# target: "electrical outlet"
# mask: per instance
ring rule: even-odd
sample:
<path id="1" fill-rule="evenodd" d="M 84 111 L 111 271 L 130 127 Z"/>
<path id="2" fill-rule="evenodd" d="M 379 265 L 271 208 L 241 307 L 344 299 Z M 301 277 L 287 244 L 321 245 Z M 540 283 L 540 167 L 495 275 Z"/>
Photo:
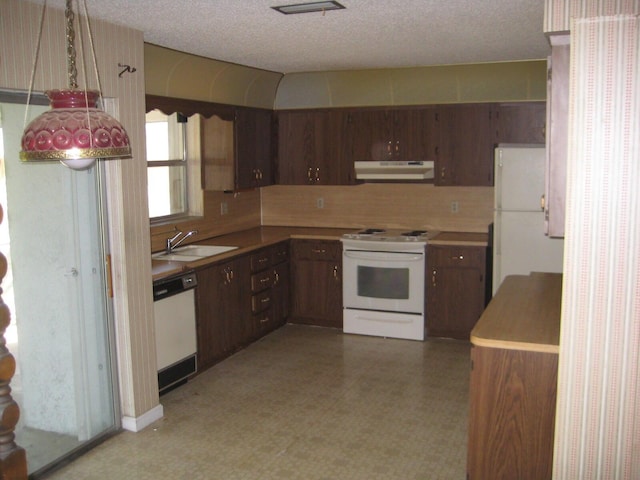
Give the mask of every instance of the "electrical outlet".
<path id="1" fill-rule="evenodd" d="M 458 213 L 459 209 L 459 205 L 458 201 L 452 201 L 451 204 L 451 212 L 454 213 Z"/>
<path id="2" fill-rule="evenodd" d="M 220 205 L 220 213 L 221 215 L 225 215 L 228 214 L 228 203 L 226 202 L 221 202 Z"/>
<path id="3" fill-rule="evenodd" d="M 321 197 L 320 197 L 316 199 L 316 207 L 319 209 L 323 209 L 324 207 L 324 199 Z"/>

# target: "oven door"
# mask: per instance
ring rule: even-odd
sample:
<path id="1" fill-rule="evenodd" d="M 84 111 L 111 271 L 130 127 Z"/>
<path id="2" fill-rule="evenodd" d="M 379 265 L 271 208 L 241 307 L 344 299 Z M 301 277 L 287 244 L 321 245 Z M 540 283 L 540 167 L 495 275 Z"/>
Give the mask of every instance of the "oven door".
<path id="1" fill-rule="evenodd" d="M 425 252 L 390 252 L 351 250 L 344 249 L 343 254 L 343 300 L 345 308 L 416 314 L 424 314 L 425 264 Z"/>

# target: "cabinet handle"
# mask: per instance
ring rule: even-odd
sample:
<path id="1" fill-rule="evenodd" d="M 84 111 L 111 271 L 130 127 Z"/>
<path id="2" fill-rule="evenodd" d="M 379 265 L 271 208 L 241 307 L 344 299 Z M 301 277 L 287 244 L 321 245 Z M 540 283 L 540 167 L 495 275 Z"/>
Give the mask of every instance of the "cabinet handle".
<path id="1" fill-rule="evenodd" d="M 269 279 L 270 281 L 269 277 L 265 277 L 265 278 L 260 279 L 260 283 L 263 284 L 268 283 Z"/>
<path id="2" fill-rule="evenodd" d="M 260 301 L 262 304 L 269 303 L 270 301 L 270 297 L 265 297 L 260 300 Z"/>
<path id="3" fill-rule="evenodd" d="M 224 275 L 224 283 L 226 284 L 230 284 L 232 281 L 233 276 L 233 272 L 231 269 L 227 268 L 226 267 L 223 271 Z"/>
<path id="4" fill-rule="evenodd" d="M 312 167 L 308 168 L 308 173 L 307 171 L 308 177 L 308 183 L 313 183 L 312 176 Z"/>
<path id="5" fill-rule="evenodd" d="M 463 260 L 464 258 L 464 256 L 462 255 L 455 255 L 450 257 L 452 258 L 450 259 L 455 260 Z"/>
<path id="6" fill-rule="evenodd" d="M 441 179 L 444 179 L 446 174 L 446 167 L 442 167 L 441 170 Z"/>
<path id="7" fill-rule="evenodd" d="M 543 193 L 541 196 L 540 202 L 540 206 L 542 211 L 545 211 L 545 196 Z"/>
<path id="8" fill-rule="evenodd" d="M 325 249 L 313 248 L 312 251 L 314 253 L 320 254 L 321 253 L 326 253 L 326 251 Z"/>
<path id="9" fill-rule="evenodd" d="M 387 144 L 387 153 L 390 158 L 392 154 L 392 143 L 390 140 Z"/>
<path id="10" fill-rule="evenodd" d="M 280 279 L 279 274 L 278 272 L 274 270 L 274 285 L 277 285 L 279 283 Z"/>
<path id="11" fill-rule="evenodd" d="M 338 267 L 337 265 L 333 267 L 333 276 L 335 280 L 338 280 Z"/>
<path id="12" fill-rule="evenodd" d="M 269 321 L 269 317 L 267 316 L 268 317 L 264 317 L 264 318 L 259 320 L 260 323 L 265 324 L 263 323 L 268 323 Z"/>
<path id="13" fill-rule="evenodd" d="M 320 181 L 320 177 L 319 175 L 320 169 L 318 166 L 316 169 L 315 179 L 316 183 Z"/>
<path id="14" fill-rule="evenodd" d="M 435 287 L 436 285 L 436 275 L 437 271 L 435 269 L 433 270 L 432 271 L 432 286 Z"/>
<path id="15" fill-rule="evenodd" d="M 400 141 L 398 140 L 396 141 L 395 150 L 395 154 L 398 155 L 399 155 L 400 147 Z"/>

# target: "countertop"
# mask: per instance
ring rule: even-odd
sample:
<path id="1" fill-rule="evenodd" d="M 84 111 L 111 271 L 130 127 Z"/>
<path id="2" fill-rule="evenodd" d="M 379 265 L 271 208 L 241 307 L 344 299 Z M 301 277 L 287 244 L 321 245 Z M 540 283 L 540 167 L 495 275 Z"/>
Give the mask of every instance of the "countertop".
<path id="1" fill-rule="evenodd" d="M 459 232 L 440 232 L 428 242 L 431 245 L 450 245 L 473 246 L 487 246 L 488 238 L 488 233 Z"/>
<path id="2" fill-rule="evenodd" d="M 217 262 L 263 247 L 275 244 L 292 238 L 303 239 L 332 240 L 339 240 L 343 234 L 354 232 L 355 228 L 327 228 L 305 227 L 281 227 L 268 226 L 259 227 L 223 235 L 203 240 L 196 240 L 192 243 L 207 245 L 218 245 L 237 246 L 238 248 L 222 254 L 190 262 L 179 262 L 152 259 L 152 277 L 154 281 Z M 433 238 L 429 240 L 429 244 L 442 245 L 464 245 L 487 246 L 488 234 L 463 232 L 440 232 Z"/>
<path id="3" fill-rule="evenodd" d="M 471 333 L 471 343 L 475 346 L 552 353 L 558 353 L 559 347 L 562 283 L 562 275 L 551 273 L 533 273 L 528 276 L 516 275 L 506 277 L 496 294 L 478 321 Z"/>

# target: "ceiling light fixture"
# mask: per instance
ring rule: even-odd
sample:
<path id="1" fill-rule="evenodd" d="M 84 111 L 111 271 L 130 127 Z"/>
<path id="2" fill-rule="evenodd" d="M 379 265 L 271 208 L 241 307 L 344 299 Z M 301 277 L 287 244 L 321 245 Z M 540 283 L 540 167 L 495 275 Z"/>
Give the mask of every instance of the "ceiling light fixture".
<path id="1" fill-rule="evenodd" d="M 66 0 L 65 18 L 66 24 L 67 67 L 69 80 L 69 89 L 45 91 L 50 101 L 51 109 L 37 117 L 27 125 L 22 136 L 20 158 L 24 162 L 58 161 L 75 170 L 82 170 L 91 167 L 97 159 L 131 158 L 131 149 L 128 136 L 124 128 L 116 119 L 97 107 L 98 99 L 101 99 L 101 91 L 89 19 L 85 0 L 84 11 L 97 82 L 99 90 L 78 89 L 77 78 L 74 21 L 75 16 L 72 7 L 72 0 Z M 47 3 L 45 0 L 42 13 L 34 63 L 27 101 L 27 110 L 32 92 Z M 82 46 L 82 35 L 80 35 L 80 43 L 84 61 L 84 50 Z"/>
<path id="2" fill-rule="evenodd" d="M 271 8 L 283 14 L 294 14 L 316 12 L 323 12 L 331 10 L 336 10 L 345 9 L 345 7 L 336 1 L 322 1 L 280 6 L 272 7 Z"/>

